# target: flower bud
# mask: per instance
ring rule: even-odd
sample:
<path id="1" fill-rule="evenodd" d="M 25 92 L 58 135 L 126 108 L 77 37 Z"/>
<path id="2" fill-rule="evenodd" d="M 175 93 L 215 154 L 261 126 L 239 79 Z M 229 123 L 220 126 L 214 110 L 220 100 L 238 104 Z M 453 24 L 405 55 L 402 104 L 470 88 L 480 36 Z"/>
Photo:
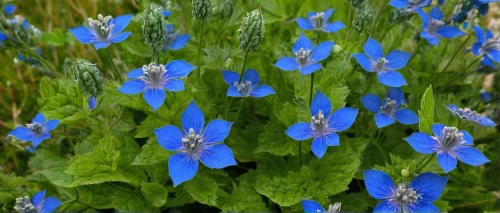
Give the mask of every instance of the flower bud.
<path id="1" fill-rule="evenodd" d="M 372 8 L 368 2 L 367 1 L 363 1 L 356 7 L 355 8 L 355 15 L 353 24 L 353 28 L 358 32 L 367 32 L 371 29 L 373 20 L 373 12 Z"/>
<path id="2" fill-rule="evenodd" d="M 341 52 L 343 49 L 342 47 L 336 44 L 333 46 L 333 53 L 337 54 Z"/>
<path id="3" fill-rule="evenodd" d="M 401 176 L 406 177 L 410 176 L 409 175 L 409 171 L 407 169 L 403 169 L 401 172 Z"/>
<path id="4" fill-rule="evenodd" d="M 237 31 L 239 31 L 240 48 L 246 51 L 255 51 L 261 43 L 265 31 L 264 24 L 265 23 L 260 8 L 246 14 L 248 15 L 243 18 L 243 22 L 241 28 Z"/>
<path id="5" fill-rule="evenodd" d="M 212 12 L 212 9 L 211 0 L 192 0 L 193 7 L 192 12 L 192 16 L 196 19 L 200 20 L 201 21 L 206 21 L 209 17 Z"/>
<path id="6" fill-rule="evenodd" d="M 103 85 L 101 77 L 98 70 L 96 66 L 89 61 L 82 59 L 74 59 L 73 63 L 73 67 L 74 77 L 80 87 L 84 93 L 89 94 L 94 97 L 102 94 L 103 90 Z"/>
<path id="7" fill-rule="evenodd" d="M 145 38 L 145 43 L 149 45 L 153 48 L 155 52 L 159 52 L 163 48 L 165 41 L 164 37 L 165 25 L 164 19 L 161 8 L 152 2 L 144 11 L 143 18 L 143 34 Z"/>

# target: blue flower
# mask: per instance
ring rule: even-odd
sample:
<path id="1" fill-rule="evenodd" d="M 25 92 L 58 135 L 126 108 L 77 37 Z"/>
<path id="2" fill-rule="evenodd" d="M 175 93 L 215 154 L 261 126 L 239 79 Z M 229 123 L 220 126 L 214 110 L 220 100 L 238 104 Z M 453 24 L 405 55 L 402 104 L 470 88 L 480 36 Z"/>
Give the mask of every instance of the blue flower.
<path id="1" fill-rule="evenodd" d="M 364 45 L 364 51 L 367 55 L 360 53 L 353 54 L 354 59 L 355 58 L 362 68 L 369 72 L 377 72 L 378 79 L 380 83 L 387 86 L 394 87 L 399 87 L 403 86 L 407 84 L 403 76 L 398 72 L 395 71 L 402 68 L 407 64 L 409 59 L 411 58 L 411 54 L 398 50 L 394 50 L 388 53 L 386 57 L 383 56 L 383 52 L 381 44 L 375 40 L 370 37 Z"/>
<path id="2" fill-rule="evenodd" d="M 300 28 L 304 30 L 309 30 L 322 31 L 330 33 L 333 33 L 339 30 L 344 28 L 345 26 L 342 22 L 338 21 L 332 23 L 328 23 L 329 18 L 335 10 L 334 9 L 330 9 L 323 12 L 309 12 L 308 15 L 308 19 L 302 18 L 298 18 L 296 21 L 299 27 Z"/>
<path id="3" fill-rule="evenodd" d="M 14 5 L 10 4 L 5 4 L 4 9 L 3 7 L 3 12 L 4 10 L 5 14 L 10 15 L 14 14 L 12 13 L 18 8 Z"/>
<path id="4" fill-rule="evenodd" d="M 487 126 L 492 127 L 497 125 L 489 118 L 480 115 L 476 112 L 468 108 L 459 108 L 454 105 L 455 104 L 451 104 L 446 108 L 451 112 L 457 117 L 474 123 L 483 126 Z"/>
<path id="5" fill-rule="evenodd" d="M 311 123 L 300 122 L 289 127 L 286 131 L 287 135 L 295 140 L 306 140 L 310 138 L 314 138 L 311 147 L 313 152 L 318 158 L 322 158 L 326 152 L 328 146 L 339 146 L 339 135 L 336 133 L 346 130 L 353 124 L 357 116 L 358 110 L 356 109 L 347 107 L 341 108 L 330 114 L 332 107 L 330 100 L 318 90 L 312 101 L 310 110 L 312 116 Z"/>
<path id="6" fill-rule="evenodd" d="M 321 67 L 320 61 L 325 59 L 329 56 L 333 46 L 335 43 L 331 41 L 326 41 L 319 44 L 313 48 L 312 42 L 302 33 L 295 43 L 292 49 L 293 53 L 295 54 L 295 58 L 289 57 L 284 57 L 278 60 L 275 64 L 275 66 L 285 71 L 290 71 L 299 70 L 301 74 L 306 75 L 310 74 L 322 68 Z"/>
<path id="7" fill-rule="evenodd" d="M 491 103 L 493 100 L 492 94 L 489 92 L 483 89 L 483 90 L 480 91 L 480 96 L 483 101 L 483 102 L 487 103 Z"/>
<path id="8" fill-rule="evenodd" d="M 420 8 L 423 7 L 429 6 L 431 4 L 432 0 L 391 0 L 389 3 L 389 5 L 394 7 L 398 9 L 402 9 L 404 8 L 410 11 L 415 11 Z"/>
<path id="9" fill-rule="evenodd" d="M 88 105 L 91 112 L 94 108 L 95 108 L 97 104 L 96 100 L 94 96 L 91 96 L 88 101 Z"/>
<path id="10" fill-rule="evenodd" d="M 340 212 L 341 207 L 341 203 L 330 204 L 330 205 L 327 211 L 317 202 L 313 200 L 309 200 L 301 199 L 302 206 L 304 211 L 304 213 L 335 213 Z"/>
<path id="11" fill-rule="evenodd" d="M 3 31 L 0 30 L 0 42 L 3 41 L 7 39 L 7 35 L 4 34 Z"/>
<path id="12" fill-rule="evenodd" d="M 26 196 L 23 198 L 18 198 L 17 205 L 13 208 L 19 212 L 31 212 L 48 213 L 52 212 L 58 207 L 62 204 L 59 200 L 54 197 L 51 196 L 46 198 L 45 197 L 46 190 L 44 190 L 34 194 L 31 203 L 28 196 Z"/>
<path id="13" fill-rule="evenodd" d="M 29 57 L 26 57 L 22 54 L 19 51 L 18 53 L 18 57 L 20 61 L 28 63 L 28 64 L 36 66 L 40 64 L 36 59 L 28 56 Z M 38 48 L 34 48 L 36 54 L 40 56 L 42 56 L 42 52 L 41 52 L 40 48 L 36 47 Z"/>
<path id="14" fill-rule="evenodd" d="M 69 30 L 74 36 L 78 41 L 84 44 L 88 44 L 92 43 L 96 49 L 99 49 L 107 47 L 113 43 L 118 43 L 124 40 L 130 36 L 131 32 L 122 32 L 127 26 L 131 20 L 133 16 L 130 14 L 119 16 L 114 19 L 110 16 L 103 17 L 100 13 L 97 20 L 94 20 L 91 18 L 88 19 L 89 24 L 89 28 L 82 26 L 70 29 Z"/>
<path id="15" fill-rule="evenodd" d="M 380 98 L 373 94 L 368 94 L 361 98 L 363 104 L 370 112 L 376 113 L 375 117 L 375 121 L 378 128 L 381 128 L 393 124 L 396 120 L 400 123 L 407 125 L 415 124 L 419 121 L 417 116 L 412 110 L 400 108 L 402 104 L 405 104 L 404 98 L 404 94 L 401 88 L 390 88 L 384 101 L 382 102 Z"/>
<path id="16" fill-rule="evenodd" d="M 167 17 L 173 12 L 169 11 L 163 11 L 162 14 L 164 17 Z"/>
<path id="17" fill-rule="evenodd" d="M 493 37 L 493 33 L 488 29 L 485 36 L 483 29 L 475 25 L 473 28 L 476 34 L 477 42 L 473 44 L 472 49 L 473 54 L 477 56 L 480 55 L 484 55 L 482 63 L 491 67 L 495 67 L 492 61 L 500 62 L 500 39 Z"/>
<path id="18" fill-rule="evenodd" d="M 227 95 L 229 97 L 253 97 L 260 98 L 264 97 L 268 95 L 275 94 L 275 92 L 270 86 L 266 85 L 262 85 L 258 86 L 259 82 L 260 82 L 260 78 L 257 72 L 253 69 L 247 69 L 244 73 L 240 83 L 239 81 L 240 77 L 238 73 L 231 71 L 222 71 L 223 77 L 225 81 L 230 87 L 228 88 Z"/>
<path id="19" fill-rule="evenodd" d="M 422 20 L 422 27 L 423 31 L 420 34 L 421 37 L 426 39 L 429 43 L 435 46 L 439 43 L 439 37 L 448 38 L 452 38 L 465 35 L 465 33 L 461 31 L 458 27 L 446 25 L 442 20 L 444 16 L 440 9 L 437 7 L 433 7 L 431 11 L 430 15 L 426 13 L 421 9 L 417 10 L 417 14 L 418 13 Z"/>
<path id="20" fill-rule="evenodd" d="M 432 127 L 432 131 L 435 136 L 430 136 L 424 133 L 418 132 L 419 133 L 414 133 L 409 137 L 405 139 L 415 151 L 424 154 L 428 154 L 437 153 L 437 160 L 443 171 L 447 173 L 455 169 L 457 164 L 457 158 L 461 161 L 469 165 L 476 166 L 489 162 L 489 160 L 478 150 L 472 147 L 473 143 L 473 138 L 467 131 L 463 130 L 459 131 L 456 127 L 446 127 L 441 124 L 434 124 Z"/>
<path id="21" fill-rule="evenodd" d="M 384 172 L 376 170 L 363 170 L 364 181 L 368 192 L 374 198 L 382 201 L 375 208 L 372 212 L 404 212 L 408 213 L 423 212 L 440 212 L 439 210 L 432 202 L 437 200 L 441 195 L 447 183 L 448 177 L 443 177 L 429 172 L 420 174 L 409 183 L 405 182 L 398 183 L 397 187 L 389 175 Z"/>
<path id="22" fill-rule="evenodd" d="M 232 123 L 224 120 L 217 119 L 212 121 L 203 129 L 204 125 L 204 114 L 192 100 L 181 116 L 181 121 L 184 132 L 182 132 L 177 126 L 169 125 L 154 130 L 156 136 L 159 144 L 166 150 L 179 152 L 169 157 L 168 165 L 169 173 L 172 179 L 174 187 L 193 178 L 196 174 L 198 169 L 198 160 L 210 169 L 218 169 L 237 164 L 230 148 L 221 143 L 229 134 Z"/>
<path id="23" fill-rule="evenodd" d="M 144 92 L 143 96 L 145 100 L 153 109 L 155 111 L 163 104 L 166 94 L 165 89 L 169 91 L 175 92 L 184 90 L 184 82 L 178 78 L 186 77 L 197 66 L 193 66 L 186 62 L 181 60 L 175 60 L 165 65 L 161 65 L 151 64 L 147 66 L 145 65 L 141 68 L 137 68 L 127 73 L 126 77 L 132 79 L 132 80 L 126 82 L 117 90 L 122 93 L 132 95 Z"/>
<path id="24" fill-rule="evenodd" d="M 165 30 L 165 36 L 164 34 L 165 40 L 165 44 L 162 50 L 167 51 L 168 49 L 177 50 L 183 47 L 184 47 L 191 37 L 187 34 L 184 34 L 178 35 L 175 32 L 172 24 L 168 24 L 170 25 L 166 25 Z"/>
<path id="25" fill-rule="evenodd" d="M 33 118 L 32 123 L 28 124 L 24 128 L 24 126 L 16 128 L 7 134 L 13 136 L 22 141 L 31 141 L 33 148 L 36 148 L 43 140 L 51 138 L 50 132 L 57 127 L 60 121 L 58 120 L 49 120 L 45 123 L 45 118 L 40 112 Z"/>

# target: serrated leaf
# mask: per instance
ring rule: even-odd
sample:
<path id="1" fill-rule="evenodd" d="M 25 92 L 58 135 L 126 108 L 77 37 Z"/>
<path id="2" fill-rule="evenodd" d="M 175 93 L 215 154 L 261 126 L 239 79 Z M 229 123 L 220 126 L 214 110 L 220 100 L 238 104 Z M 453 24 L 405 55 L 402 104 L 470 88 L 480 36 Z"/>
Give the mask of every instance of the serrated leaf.
<path id="1" fill-rule="evenodd" d="M 161 185 L 157 183 L 142 183 L 140 191 L 144 198 L 155 207 L 160 207 L 164 205 L 167 201 L 167 195 L 168 197 L 167 189 Z"/>
<path id="2" fill-rule="evenodd" d="M 166 150 L 158 144 L 157 140 L 154 138 L 150 138 L 147 143 L 141 148 L 142 150 L 135 158 L 132 164 L 133 165 L 148 165 L 155 164 L 160 162 L 167 161 L 172 154 L 172 153 Z"/>
<path id="3" fill-rule="evenodd" d="M 201 174 L 197 174 L 194 178 L 190 180 L 185 183 L 184 188 L 195 200 L 203 204 L 215 206 L 217 198 L 218 198 L 217 193 L 219 189 L 215 180 L 209 177 L 205 176 Z"/>
<path id="4" fill-rule="evenodd" d="M 2 172 L 0 174 L 0 204 L 7 204 L 15 201 L 16 198 L 20 197 L 22 193 L 18 189 L 25 184 L 25 181 L 23 177 L 18 177 L 14 174 L 7 175 Z"/>
<path id="5" fill-rule="evenodd" d="M 419 114 L 419 128 L 420 132 L 423 132 L 428 134 L 432 134 L 432 127 L 434 119 L 434 102 L 432 85 L 429 85 L 422 98 L 421 103 L 421 109 L 418 114 Z"/>
<path id="6" fill-rule="evenodd" d="M 257 174 L 255 171 L 242 175 L 238 179 L 239 182 L 237 188 L 232 191 L 231 193 L 227 193 L 221 190 L 217 202 L 217 207 L 221 209 L 224 212 L 266 212 L 267 210 L 266 205 L 263 201 L 261 196 L 256 192 L 253 183 L 255 182 L 255 178 Z"/>

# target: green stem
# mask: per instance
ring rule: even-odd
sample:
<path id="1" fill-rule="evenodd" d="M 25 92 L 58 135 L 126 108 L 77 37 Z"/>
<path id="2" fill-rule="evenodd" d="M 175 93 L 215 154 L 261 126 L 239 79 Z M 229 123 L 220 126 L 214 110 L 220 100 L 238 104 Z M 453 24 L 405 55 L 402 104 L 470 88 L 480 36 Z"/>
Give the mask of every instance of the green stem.
<path id="1" fill-rule="evenodd" d="M 420 174 L 421 173 L 423 168 L 428 165 L 435 155 L 435 153 L 434 153 L 430 155 L 429 155 L 426 160 L 417 170 L 417 172 L 418 170 Z"/>
<path id="2" fill-rule="evenodd" d="M 198 70 L 198 77 L 201 77 L 201 60 L 200 56 L 201 50 L 203 39 L 203 33 L 204 21 L 201 21 L 200 33 L 199 38 L 200 38 L 199 41 L 197 53 Z"/>
<path id="3" fill-rule="evenodd" d="M 236 122 L 243 108 L 245 98 L 241 98 L 240 104 L 238 108 L 237 112 L 234 119 L 234 122 Z"/>
<path id="4" fill-rule="evenodd" d="M 363 97 L 366 93 L 371 85 L 373 80 L 377 74 L 375 73 L 373 73 L 370 78 L 362 94 L 361 93 L 361 97 Z M 359 101 L 361 98 L 359 98 L 353 106 L 357 105 L 359 102 Z"/>
<path id="5" fill-rule="evenodd" d="M 461 76 L 460 75 L 448 83 L 444 85 L 446 85 L 445 89 L 449 88 L 451 86 L 461 79 L 463 79 L 477 71 L 474 69 L 472 69 L 472 70 L 468 72 Z M 467 71 L 469 69 L 480 60 L 484 57 L 482 56 L 481 56 L 477 58 L 472 62 L 465 68 L 462 70 Z"/>
<path id="6" fill-rule="evenodd" d="M 377 129 L 377 131 L 375 139 L 373 142 L 373 143 L 377 148 L 382 156 L 384 160 L 384 162 L 388 162 L 388 160 L 389 160 L 385 154 L 384 150 L 378 142 L 379 139 L 381 135 L 381 133 L 380 129 Z"/>
<path id="7" fill-rule="evenodd" d="M 247 62 L 247 58 L 249 51 L 246 51 L 244 56 L 244 60 L 242 68 L 240 72 L 240 77 L 238 82 L 241 83 L 241 82 L 245 68 Z"/>
<path id="8" fill-rule="evenodd" d="M 403 22 L 404 20 L 405 19 L 401 20 L 389 26 L 382 36 L 380 40 L 379 41 L 381 44 L 382 42 L 390 30 L 397 25 Z"/>
<path id="9" fill-rule="evenodd" d="M 320 33 L 318 32 L 317 34 L 315 46 L 316 45 L 319 43 L 320 37 Z"/>
<path id="10" fill-rule="evenodd" d="M 106 49 L 106 53 L 108 57 L 108 58 L 111 63 L 113 67 L 115 77 L 121 82 L 119 83 L 123 83 L 120 73 L 118 69 L 111 56 L 111 54 L 109 48 L 104 48 Z"/>
<path id="11" fill-rule="evenodd" d="M 451 40 L 449 38 L 442 52 L 441 53 L 440 59 L 436 65 L 435 65 L 433 69 L 436 70 L 438 70 L 436 69 L 440 67 L 439 66 L 441 63 L 447 50 Z"/>
<path id="12" fill-rule="evenodd" d="M 424 41 L 424 39 L 421 39 L 421 40 L 418 45 L 415 51 L 410 58 L 407 63 L 408 66 L 412 60 L 413 59 L 416 54 L 417 56 L 418 51 L 420 50 L 423 45 Z"/>
<path id="13" fill-rule="evenodd" d="M 457 49 L 452 57 L 441 73 L 447 72 L 446 71 L 450 65 L 456 57 L 460 51 L 464 49 L 463 48 L 467 43 L 467 42 L 472 36 L 472 34 L 469 34 L 469 35 L 459 48 Z"/>

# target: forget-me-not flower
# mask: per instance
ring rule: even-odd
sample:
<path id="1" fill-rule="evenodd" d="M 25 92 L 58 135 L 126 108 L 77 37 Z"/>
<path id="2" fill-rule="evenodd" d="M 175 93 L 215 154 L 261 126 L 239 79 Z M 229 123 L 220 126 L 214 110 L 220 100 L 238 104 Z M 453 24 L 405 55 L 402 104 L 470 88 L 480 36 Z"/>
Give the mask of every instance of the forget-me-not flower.
<path id="1" fill-rule="evenodd" d="M 340 212 L 341 208 L 341 203 L 330 204 L 328 209 L 326 212 L 325 210 L 319 203 L 313 200 L 309 200 L 301 199 L 302 206 L 304 211 L 304 213 L 335 213 Z"/>
<path id="2" fill-rule="evenodd" d="M 437 160 L 443 171 L 447 173 L 455 169 L 457 164 L 457 158 L 461 161 L 469 165 L 478 166 L 490 161 L 480 152 L 480 151 L 473 147 L 473 138 L 467 131 L 463 130 L 459 131 L 456 127 L 446 127 L 442 124 L 434 124 L 432 127 L 432 131 L 435 136 L 430 136 L 424 133 L 418 132 L 419 133 L 414 133 L 409 137 L 405 139 L 413 148 L 416 151 L 423 154 L 428 154 L 437 153 Z"/>
<path id="3" fill-rule="evenodd" d="M 423 7 L 429 6 L 431 4 L 432 0 L 391 0 L 389 3 L 389 5 L 394 7 L 398 9 L 402 9 L 404 8 L 410 11 L 412 11 L 414 12 Z"/>
<path id="4" fill-rule="evenodd" d="M 335 43 L 331 41 L 326 41 L 321 43 L 314 47 L 312 41 L 307 38 L 304 34 L 301 34 L 293 46 L 292 51 L 295 55 L 295 58 L 289 57 L 284 57 L 278 60 L 275 64 L 275 66 L 285 71 L 290 71 L 299 70 L 301 74 L 306 75 L 310 74 L 322 68 L 320 61 L 323 60 L 329 56 L 333 46 Z"/>
<path id="5" fill-rule="evenodd" d="M 311 123 L 300 122 L 289 127 L 286 131 L 287 135 L 295 140 L 306 140 L 310 138 L 314 138 L 311 147 L 312 151 L 318 158 L 322 158 L 326 152 L 328 146 L 339 146 L 339 135 L 336 133 L 348 129 L 354 122 L 357 116 L 358 110 L 356 109 L 347 107 L 341 108 L 330 114 L 332 107 L 330 100 L 318 90 L 312 101 L 310 111 L 312 116 Z"/>
<path id="6" fill-rule="evenodd" d="M 252 97 L 261 98 L 271 94 L 275 94 L 275 92 L 270 86 L 266 85 L 258 85 L 260 81 L 260 78 L 257 72 L 253 69 L 247 69 L 244 73 L 240 83 L 239 81 L 240 77 L 238 73 L 231 71 L 222 71 L 223 77 L 225 81 L 229 86 L 227 93 L 227 97 Z"/>
<path id="7" fill-rule="evenodd" d="M 113 43 L 118 43 L 124 40 L 130 36 L 131 32 L 122 32 L 127 26 L 131 20 L 133 16 L 131 14 L 123 15 L 114 18 L 110 16 L 103 17 L 100 13 L 97 20 L 93 20 L 92 18 L 88 18 L 89 28 L 82 26 L 70 29 L 69 30 L 74 36 L 78 41 L 84 44 L 88 44 L 92 43 L 96 49 L 99 49 L 107 47 Z"/>
<path id="8" fill-rule="evenodd" d="M 368 94 L 362 97 L 361 100 L 364 106 L 371 112 L 376 113 L 375 117 L 375 121 L 378 128 L 381 128 L 393 124 L 396 120 L 400 123 L 407 125 L 415 124 L 418 123 L 418 116 L 412 111 L 408 109 L 400 108 L 402 104 L 405 104 L 404 98 L 404 94 L 401 88 L 396 88 L 392 87 L 388 92 L 384 101 L 383 101 L 377 96 L 373 94 Z"/>
<path id="9" fill-rule="evenodd" d="M 309 30 L 322 31 L 330 33 L 333 33 L 345 27 L 345 25 L 340 21 L 329 23 L 328 22 L 329 17 L 332 15 L 335 10 L 334 9 L 330 9 L 323 12 L 309 12 L 308 15 L 308 19 L 302 18 L 295 19 L 299 27 L 300 28 L 304 30 Z"/>
<path id="10" fill-rule="evenodd" d="M 187 34 L 183 34 L 177 35 L 172 24 L 168 24 L 165 28 L 165 33 L 164 38 L 165 36 L 165 44 L 162 50 L 163 51 L 167 51 L 168 49 L 177 50 L 183 47 L 184 47 L 191 37 Z"/>
<path id="11" fill-rule="evenodd" d="M 400 183 L 396 186 L 390 176 L 384 172 L 376 170 L 364 170 L 363 174 L 365 185 L 368 192 L 374 199 L 383 200 L 375 208 L 372 212 L 403 212 L 407 213 L 428 212 L 440 212 L 439 210 L 432 202 L 436 201 L 441 195 L 447 183 L 448 177 L 444 177 L 428 172 L 420 174 L 409 183 L 405 182 Z"/>
<path id="12" fill-rule="evenodd" d="M 364 52 L 367 54 L 359 53 L 353 54 L 354 59 L 355 58 L 362 68 L 369 72 L 376 72 L 378 77 L 379 82 L 386 86 L 395 87 L 399 87 L 407 85 L 406 81 L 402 75 L 398 72 L 396 70 L 403 68 L 407 64 L 409 59 L 411 58 L 411 54 L 398 50 L 394 50 L 388 53 L 386 57 L 384 57 L 382 47 L 380 43 L 370 37 L 364 45 Z"/>
<path id="13" fill-rule="evenodd" d="M 58 207 L 62 204 L 57 198 L 51 196 L 46 198 L 45 197 L 46 190 L 43 190 L 38 192 L 34 194 L 31 201 L 30 201 L 28 196 L 23 197 L 19 198 L 16 199 L 16 204 L 13 208 L 19 212 L 25 212 L 46 213 L 50 213 L 52 212 Z"/>
<path id="14" fill-rule="evenodd" d="M 211 121 L 204 129 L 204 114 L 198 106 L 192 100 L 181 116 L 181 121 L 184 132 L 182 132 L 177 126 L 169 125 L 154 130 L 156 136 L 159 144 L 167 150 L 179 152 L 169 157 L 168 165 L 169 173 L 172 179 L 174 187 L 193 178 L 196 174 L 198 169 L 198 160 L 206 166 L 213 169 L 218 169 L 237 164 L 230 148 L 221 143 L 229 134 L 232 123 L 224 120 L 218 119 Z"/>
<path id="15" fill-rule="evenodd" d="M 421 37 L 426 39 L 429 43 L 435 46 L 439 43 L 439 37 L 446 38 L 452 38 L 465 35 L 465 33 L 461 31 L 458 27 L 447 25 L 442 21 L 444 17 L 443 13 L 441 11 L 438 7 L 433 7 L 429 15 L 422 10 L 420 8 L 417 12 L 421 18 L 422 22 L 422 27 L 423 31 L 420 34 Z"/>
<path id="16" fill-rule="evenodd" d="M 31 141 L 34 149 L 42 142 L 46 139 L 51 138 L 50 132 L 57 127 L 60 121 L 58 120 L 51 120 L 45 121 L 45 117 L 40 113 L 39 113 L 33 118 L 32 123 L 26 125 L 26 127 L 22 126 L 16 128 L 7 134 L 13 136 L 22 141 Z"/>
<path id="17" fill-rule="evenodd" d="M 485 34 L 483 29 L 477 26 L 473 27 L 477 38 L 477 42 L 473 44 L 472 49 L 473 54 L 477 56 L 485 54 L 483 59 L 482 63 L 491 67 L 495 67 L 492 61 L 500 62 L 500 39 L 496 37 L 493 37 L 493 34 L 491 30 L 487 29 L 486 34 Z"/>
<path id="18" fill-rule="evenodd" d="M 496 125 L 491 119 L 484 116 L 479 115 L 477 112 L 473 111 L 469 108 L 459 108 L 453 104 L 451 104 L 446 108 L 451 112 L 457 117 L 474 123 L 483 126 L 496 126 Z"/>
<path id="19" fill-rule="evenodd" d="M 197 66 L 193 66 L 186 62 L 181 60 L 175 60 L 165 65 L 157 65 L 155 64 L 145 65 L 141 68 L 137 68 L 127 73 L 126 77 L 132 79 L 132 80 L 126 82 L 117 90 L 122 93 L 132 95 L 144 92 L 143 96 L 145 100 L 153 109 L 155 111 L 163 104 L 166 94 L 165 89 L 169 91 L 175 92 L 184 90 L 184 82 L 178 78 L 186 77 Z"/>

